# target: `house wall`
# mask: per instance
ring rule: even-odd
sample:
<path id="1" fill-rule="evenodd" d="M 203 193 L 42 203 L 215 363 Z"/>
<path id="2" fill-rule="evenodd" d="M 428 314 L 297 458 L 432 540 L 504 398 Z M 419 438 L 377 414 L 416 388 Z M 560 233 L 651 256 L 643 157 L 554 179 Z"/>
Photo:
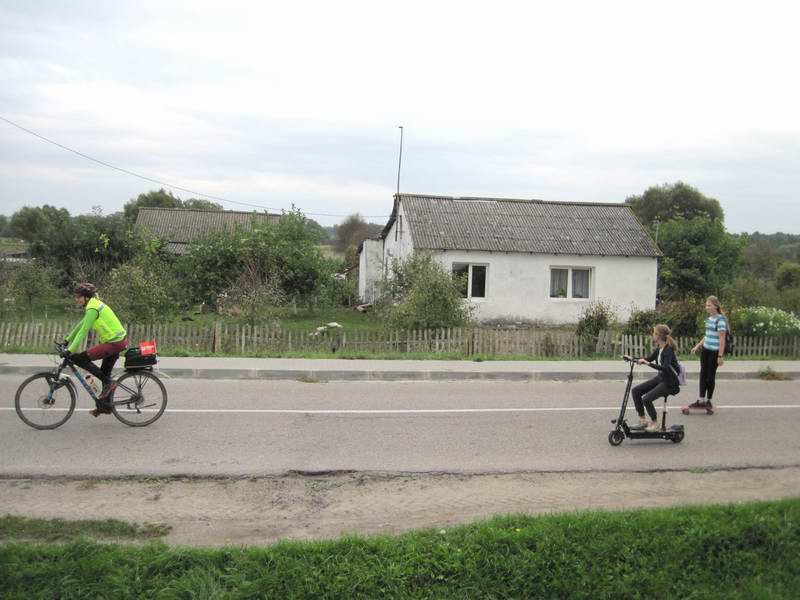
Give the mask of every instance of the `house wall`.
<path id="1" fill-rule="evenodd" d="M 361 253 L 359 257 L 359 286 L 358 290 L 359 296 L 364 302 L 371 303 L 375 301 L 376 287 L 382 278 L 383 260 L 383 240 L 376 240 L 369 239 L 364 240 Z"/>
<path id="2" fill-rule="evenodd" d="M 402 260 L 411 256 L 414 250 L 413 246 L 412 237 L 413 232 L 410 229 L 406 221 L 404 208 L 401 201 L 398 211 L 398 216 L 388 233 L 384 241 L 384 269 L 390 268 L 392 259 Z"/>
<path id="3" fill-rule="evenodd" d="M 486 298 L 470 300 L 476 309 L 476 317 L 481 320 L 500 318 L 518 318 L 544 320 L 555 323 L 573 323 L 577 321 L 583 309 L 596 299 L 611 302 L 622 320 L 627 320 L 632 309 L 655 308 L 657 259 L 648 257 L 616 257 L 526 254 L 520 253 L 497 253 L 477 251 L 443 251 L 437 255 L 443 266 L 450 271 L 454 262 L 487 265 Z M 589 299 L 550 298 L 550 267 L 588 267 L 593 269 Z"/>

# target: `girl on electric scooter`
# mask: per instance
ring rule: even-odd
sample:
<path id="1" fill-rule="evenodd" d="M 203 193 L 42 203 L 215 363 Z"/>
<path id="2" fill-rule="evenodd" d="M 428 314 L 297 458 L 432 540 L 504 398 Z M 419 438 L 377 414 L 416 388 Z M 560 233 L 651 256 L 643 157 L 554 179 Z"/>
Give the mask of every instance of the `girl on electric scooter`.
<path id="1" fill-rule="evenodd" d="M 657 413 L 653 401 L 658 398 L 668 395 L 676 395 L 680 392 L 678 375 L 680 368 L 675 351 L 676 346 L 671 334 L 670 328 L 664 324 L 658 324 L 653 328 L 652 340 L 656 347 L 652 354 L 647 358 L 639 358 L 639 364 L 650 366 L 658 371 L 657 376 L 634 387 L 632 391 L 635 407 L 640 419 L 640 427 L 649 432 L 660 431 Z M 649 421 L 645 416 L 646 409 Z"/>

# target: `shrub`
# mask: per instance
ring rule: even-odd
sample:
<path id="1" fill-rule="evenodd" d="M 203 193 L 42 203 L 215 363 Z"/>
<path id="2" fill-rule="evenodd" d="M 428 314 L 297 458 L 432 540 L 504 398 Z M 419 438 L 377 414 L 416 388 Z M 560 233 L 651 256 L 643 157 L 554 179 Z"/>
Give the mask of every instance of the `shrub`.
<path id="1" fill-rule="evenodd" d="M 382 296 L 377 308 L 380 315 L 390 326 L 403 329 L 457 327 L 468 323 L 472 316 L 472 306 L 462 297 L 460 281 L 454 278 L 429 254 L 416 254 L 405 261 L 393 261 L 390 277 L 382 283 Z"/>
<path id="2" fill-rule="evenodd" d="M 272 321 L 281 315 L 286 301 L 286 296 L 276 278 L 261 270 L 255 262 L 247 260 L 240 275 L 225 291 L 217 300 L 218 311 L 223 315 L 242 317 L 251 325 Z"/>
<path id="3" fill-rule="evenodd" d="M 601 330 L 609 329 L 615 323 L 617 318 L 615 310 L 609 303 L 602 301 L 594 301 L 584 309 L 578 322 L 576 330 L 576 334 L 581 337 L 588 338 L 596 338 Z"/>
<path id="4" fill-rule="evenodd" d="M 785 262 L 778 268 L 776 276 L 776 286 L 779 291 L 783 291 L 787 289 L 796 288 L 800 287 L 800 264 L 792 262 Z"/>
<path id="5" fill-rule="evenodd" d="M 754 335 L 787 336 L 800 335 L 800 319 L 793 314 L 780 309 L 760 306 L 737 309 L 731 313 L 731 328 L 735 335 Z"/>
<path id="6" fill-rule="evenodd" d="M 703 303 L 698 300 L 688 300 L 686 301 L 675 301 L 662 303 L 658 310 L 661 316 L 660 322 L 666 324 L 671 328 L 673 336 L 696 336 L 702 333 L 706 316 L 703 307 Z"/>
<path id="7" fill-rule="evenodd" d="M 628 321 L 623 329 L 623 333 L 627 335 L 647 335 L 651 333 L 655 325 L 663 321 L 661 313 L 657 310 L 653 309 L 645 309 L 643 310 L 633 310 Z"/>
<path id="8" fill-rule="evenodd" d="M 115 312 L 123 322 L 137 322 L 148 323 L 162 321 L 167 319 L 174 315 L 177 307 L 174 301 L 170 296 L 171 278 L 167 275 L 133 261 L 117 267 L 111 272 L 110 281 L 106 289 L 101 291 L 104 299 L 112 306 Z"/>

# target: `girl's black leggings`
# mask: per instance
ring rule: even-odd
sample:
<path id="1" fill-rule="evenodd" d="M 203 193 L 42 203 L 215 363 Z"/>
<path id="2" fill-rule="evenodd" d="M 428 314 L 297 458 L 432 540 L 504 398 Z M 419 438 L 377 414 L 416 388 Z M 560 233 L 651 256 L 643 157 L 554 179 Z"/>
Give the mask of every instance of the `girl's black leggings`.
<path id="1" fill-rule="evenodd" d="M 699 387 L 699 397 L 702 398 L 712 399 L 715 387 L 715 378 L 718 365 L 718 360 L 719 352 L 716 350 L 709 350 L 703 347 L 701 353 L 701 363 Z"/>
<path id="2" fill-rule="evenodd" d="M 632 394 L 637 414 L 642 418 L 646 410 L 652 422 L 658 420 L 657 412 L 653 403 L 654 400 L 669 394 L 668 386 L 664 380 L 660 377 L 655 377 L 635 386 L 632 390 Z"/>

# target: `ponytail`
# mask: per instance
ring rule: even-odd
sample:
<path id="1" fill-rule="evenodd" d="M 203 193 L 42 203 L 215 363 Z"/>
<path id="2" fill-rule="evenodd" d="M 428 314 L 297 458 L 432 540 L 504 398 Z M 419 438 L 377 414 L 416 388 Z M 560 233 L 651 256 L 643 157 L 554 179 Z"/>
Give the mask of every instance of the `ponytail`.
<path id="1" fill-rule="evenodd" d="M 676 349 L 676 345 L 675 341 L 671 335 L 671 329 L 665 324 L 659 324 L 654 327 L 654 333 L 657 337 L 663 341 L 670 347 L 674 350 Z"/>

